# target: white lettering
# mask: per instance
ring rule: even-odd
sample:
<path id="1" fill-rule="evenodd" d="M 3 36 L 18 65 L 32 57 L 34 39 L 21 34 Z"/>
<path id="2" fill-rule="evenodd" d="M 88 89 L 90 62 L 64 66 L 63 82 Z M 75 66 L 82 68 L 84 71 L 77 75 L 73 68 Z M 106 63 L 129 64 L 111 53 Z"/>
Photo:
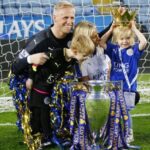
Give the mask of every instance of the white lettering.
<path id="1" fill-rule="evenodd" d="M 35 21 L 35 28 L 40 31 L 44 29 L 44 20 L 37 20 L 37 21 Z M 41 25 L 43 25 L 41 26 Z M 43 26 L 43 27 L 42 27 Z"/>
<path id="2" fill-rule="evenodd" d="M 11 34 L 17 34 L 17 37 L 22 37 L 21 33 L 19 28 L 18 21 L 14 21 L 11 27 L 10 28 L 9 32 L 8 33 L 9 36 L 11 36 Z"/>
<path id="3" fill-rule="evenodd" d="M 22 27 L 24 30 L 24 37 L 29 37 L 29 30 L 32 26 L 34 23 L 34 22 L 35 21 L 31 20 L 28 26 L 25 20 L 23 20 L 21 21 Z"/>
<path id="4" fill-rule="evenodd" d="M 0 34 L 7 34 L 10 38 L 13 35 L 17 36 L 15 37 L 18 38 L 28 38 L 30 35 L 31 29 L 35 32 L 33 33 L 32 31 L 32 34 L 36 34 L 35 33 L 44 29 L 44 20 L 35 20 L 37 21 L 33 20 L 28 21 L 24 20 L 14 20 L 10 25 L 10 26 L 5 27 L 8 29 L 5 31 L 9 31 L 6 33 L 4 33 L 5 24 L 4 21 L 0 21 Z"/>

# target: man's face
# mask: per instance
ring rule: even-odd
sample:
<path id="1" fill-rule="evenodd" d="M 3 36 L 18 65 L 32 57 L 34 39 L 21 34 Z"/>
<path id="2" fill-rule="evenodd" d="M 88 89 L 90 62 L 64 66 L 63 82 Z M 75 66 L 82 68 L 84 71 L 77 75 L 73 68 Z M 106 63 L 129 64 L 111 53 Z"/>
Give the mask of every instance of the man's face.
<path id="1" fill-rule="evenodd" d="M 75 17 L 75 9 L 73 8 L 63 8 L 59 10 L 55 13 L 53 20 L 54 18 L 54 25 L 58 30 L 64 34 L 66 34 L 70 32 L 74 25 Z"/>

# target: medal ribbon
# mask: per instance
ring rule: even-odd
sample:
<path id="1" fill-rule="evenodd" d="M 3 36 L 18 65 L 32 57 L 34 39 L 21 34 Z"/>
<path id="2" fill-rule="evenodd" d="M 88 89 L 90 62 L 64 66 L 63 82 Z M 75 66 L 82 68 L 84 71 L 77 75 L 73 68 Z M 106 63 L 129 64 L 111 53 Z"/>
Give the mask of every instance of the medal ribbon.
<path id="1" fill-rule="evenodd" d="M 129 122 L 128 121 L 129 117 L 126 105 L 123 94 L 123 91 L 121 90 L 118 91 L 118 95 L 120 102 L 121 114 L 123 121 L 124 129 L 123 127 L 124 131 L 121 135 L 122 143 L 124 146 L 125 148 L 127 145 L 126 140 L 129 133 Z"/>
<path id="2" fill-rule="evenodd" d="M 105 125 L 105 129 L 103 132 L 103 139 L 104 143 L 103 143 L 107 148 L 108 149 L 112 149 L 116 150 L 119 149 L 120 146 L 124 148 L 126 148 L 128 147 L 126 141 L 126 139 L 128 135 L 128 126 L 129 128 L 128 121 L 128 113 L 124 99 L 123 92 L 120 88 L 117 88 L 109 91 L 109 96 L 111 101 L 110 108 L 109 116 L 107 124 Z M 123 126 L 125 127 L 122 127 L 122 124 L 121 119 L 123 119 Z M 121 83 L 119 86 L 121 87 Z"/>
<path id="3" fill-rule="evenodd" d="M 108 136 L 108 141 L 107 140 L 108 143 L 108 149 L 110 149 L 113 145 L 113 138 L 114 134 L 113 136 L 114 132 L 114 120 L 115 116 L 116 102 L 116 96 L 114 91 L 109 91 L 110 102 L 110 106 L 109 117 L 107 125 L 108 123 L 107 127 L 106 125 L 108 131 L 106 136 Z M 106 139 L 107 139 L 107 137 L 105 137 Z"/>
<path id="4" fill-rule="evenodd" d="M 71 97 L 70 114 L 70 132 L 73 137 L 73 145 L 71 146 L 71 150 L 80 150 L 78 149 L 84 150 L 88 150 L 90 148 L 89 143 L 90 143 L 89 136 L 89 128 L 87 118 L 86 108 L 85 105 L 86 95 L 86 91 L 80 90 L 74 90 L 72 93 Z"/>

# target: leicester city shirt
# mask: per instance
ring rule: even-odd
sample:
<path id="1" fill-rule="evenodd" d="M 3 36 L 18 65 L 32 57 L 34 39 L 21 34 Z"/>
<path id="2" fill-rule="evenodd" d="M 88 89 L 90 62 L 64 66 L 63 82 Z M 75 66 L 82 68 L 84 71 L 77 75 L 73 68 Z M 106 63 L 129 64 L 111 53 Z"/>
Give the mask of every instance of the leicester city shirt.
<path id="1" fill-rule="evenodd" d="M 107 48 L 105 52 L 107 53 L 111 60 L 112 66 L 111 71 L 110 80 L 115 81 L 123 80 L 123 90 L 128 91 L 129 91 L 129 87 L 127 82 L 125 76 L 122 66 L 122 62 L 125 67 L 125 69 L 124 69 L 128 77 L 129 81 L 129 83 L 132 83 L 132 81 L 136 76 L 138 68 L 138 64 L 139 60 L 140 59 L 143 52 L 143 49 L 141 52 L 139 49 L 139 44 L 137 43 L 127 48 L 122 49 L 117 45 L 111 43 L 107 43 Z M 132 91 L 136 91 L 137 85 L 136 80 L 131 86 L 130 90 Z M 120 57 L 121 55 L 121 59 Z"/>

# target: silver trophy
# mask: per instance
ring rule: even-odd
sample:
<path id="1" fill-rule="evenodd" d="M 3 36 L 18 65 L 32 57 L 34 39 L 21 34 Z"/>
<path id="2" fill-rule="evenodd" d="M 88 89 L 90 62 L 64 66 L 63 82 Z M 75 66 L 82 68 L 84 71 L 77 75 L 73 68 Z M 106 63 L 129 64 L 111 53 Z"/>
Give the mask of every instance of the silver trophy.
<path id="1" fill-rule="evenodd" d="M 100 142 L 100 137 L 101 131 L 106 122 L 107 122 L 110 105 L 110 100 L 108 95 L 108 91 L 111 86 L 110 82 L 96 80 L 92 80 L 88 82 L 88 88 L 89 92 L 87 93 L 86 104 L 86 108 L 90 125 L 91 130 L 93 139 L 93 149 L 98 149 Z"/>
<path id="2" fill-rule="evenodd" d="M 108 119 L 109 110 L 110 106 L 110 100 L 109 98 L 108 91 L 113 89 L 114 87 L 113 83 L 111 82 L 104 81 L 98 80 L 91 80 L 87 82 L 73 83 L 72 82 L 71 89 L 71 93 L 76 90 L 82 91 L 82 90 L 86 92 L 85 104 L 87 115 L 88 120 L 90 128 L 92 140 L 92 148 L 93 150 L 97 150 L 100 149 L 100 132 L 103 128 Z"/>
<path id="3" fill-rule="evenodd" d="M 80 82 L 72 83 L 71 88 L 71 108 L 70 119 L 71 123 L 70 128 L 72 132 L 75 127 L 76 122 L 76 129 L 73 135 L 74 138 L 73 145 L 75 147 L 79 145 L 85 149 L 89 149 L 88 147 L 90 144 L 90 150 L 109 149 L 130 148 L 135 149 L 139 149 L 139 146 L 132 146 L 127 143 L 127 139 L 129 132 L 128 109 L 127 103 L 125 100 L 124 94 L 122 88 L 122 81 L 105 81 L 95 80 L 91 80 L 87 82 Z M 77 142 L 81 140 L 79 139 L 83 140 L 81 142 Z"/>

